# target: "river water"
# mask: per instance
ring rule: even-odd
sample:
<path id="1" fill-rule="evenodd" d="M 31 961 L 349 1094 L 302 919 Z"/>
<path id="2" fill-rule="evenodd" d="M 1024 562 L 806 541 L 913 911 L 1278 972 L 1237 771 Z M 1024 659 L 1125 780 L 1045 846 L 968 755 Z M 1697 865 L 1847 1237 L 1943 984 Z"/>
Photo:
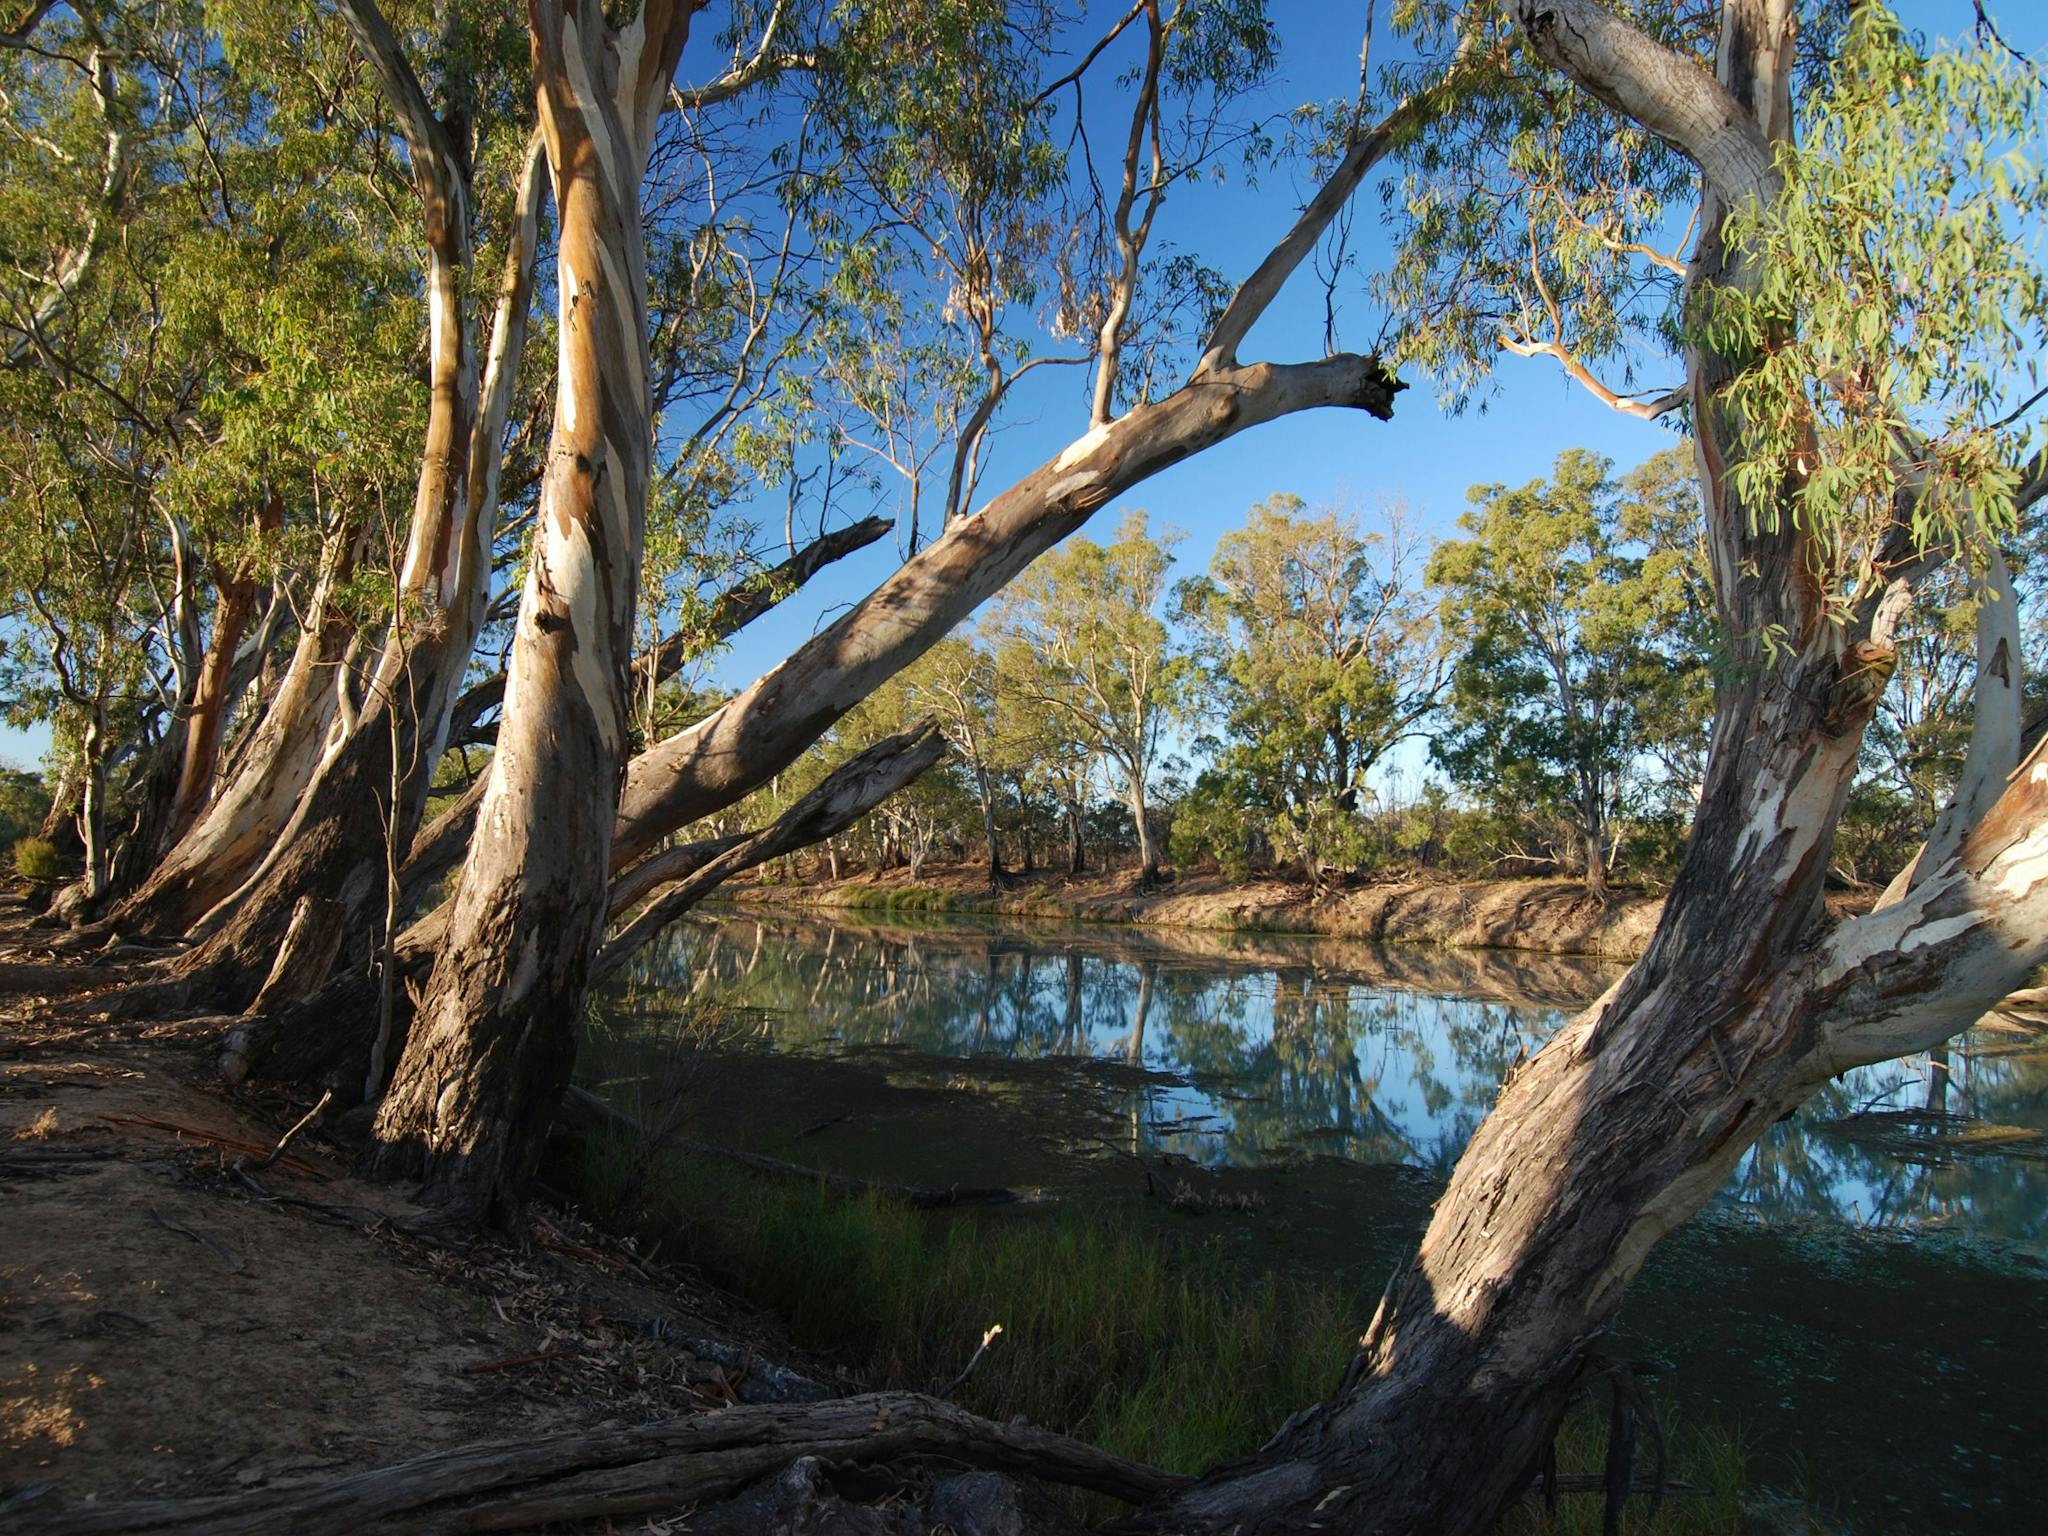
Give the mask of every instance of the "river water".
<path id="1" fill-rule="evenodd" d="M 721 1139 L 813 1163 L 931 1183 L 986 1182 L 1128 1189 L 1130 1167 L 1217 1181 L 1259 1207 L 1241 1242 L 1248 1262 L 1378 1278 L 1418 1232 L 1431 1198 L 1513 1066 L 1620 973 L 1575 959 L 1240 933 L 948 919 L 904 923 L 753 912 L 699 915 L 663 933 L 597 1001 L 586 1065 L 616 1098 L 622 1083 L 676 1078 L 678 1055 L 756 1064 L 703 1091 L 695 1113 Z M 1632 1295 L 1619 1332 L 1637 1350 L 1667 1361 L 1684 1404 L 1737 1428 L 1764 1472 L 1819 1498 L 1861 1531 L 2048 1530 L 2032 1469 L 2048 1419 L 2033 1384 L 2048 1354 L 2048 1038 L 1993 1019 L 1941 1056 L 1866 1068 L 1832 1084 L 1751 1153 L 1708 1213 L 1661 1250 Z"/>

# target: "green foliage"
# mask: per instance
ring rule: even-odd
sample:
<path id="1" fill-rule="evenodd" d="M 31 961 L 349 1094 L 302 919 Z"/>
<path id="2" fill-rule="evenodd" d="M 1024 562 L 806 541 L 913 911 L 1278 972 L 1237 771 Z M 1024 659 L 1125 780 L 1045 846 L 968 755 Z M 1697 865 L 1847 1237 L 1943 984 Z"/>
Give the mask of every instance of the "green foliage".
<path id="1" fill-rule="evenodd" d="M 10 845 L 40 828 L 50 808 L 51 796 L 40 774 L 0 765 L 0 843 Z"/>
<path id="2" fill-rule="evenodd" d="M 1195 634 L 1202 718 L 1217 731 L 1205 744 L 1242 796 L 1240 805 L 1280 859 L 1305 865 L 1313 877 L 1364 863 L 1367 849 L 1358 817 L 1367 774 L 1395 744 L 1414 732 L 1435 704 L 1446 676 L 1433 617 L 1414 580 L 1415 546 L 1398 511 L 1388 513 L 1383 531 L 1362 532 L 1355 519 L 1332 510 L 1309 514 L 1299 498 L 1277 494 L 1252 509 L 1246 526 L 1221 538 L 1207 575 L 1180 584 L 1178 610 Z"/>
<path id="3" fill-rule="evenodd" d="M 53 884 L 61 875 L 61 864 L 58 851 L 52 843 L 37 837 L 22 837 L 13 843 L 13 861 L 16 872 L 24 880 L 37 884 Z"/>
<path id="4" fill-rule="evenodd" d="M 1211 769 L 1200 774 L 1188 792 L 1176 803 L 1168 847 L 1175 866 L 1191 867 L 1210 862 L 1232 881 L 1243 880 L 1250 873 L 1258 835 L 1257 822 L 1247 813 L 1252 801 L 1251 788 L 1235 775 Z"/>
<path id="5" fill-rule="evenodd" d="M 1154 540 L 1143 511 L 1131 511 L 1106 545 L 1078 535 L 1028 569 L 1000 597 L 987 625 L 1012 697 L 1058 721 L 1060 731 L 1090 756 L 1103 759 L 1120 775 L 1138 821 L 1158 759 L 1164 728 L 1185 707 L 1193 670 L 1175 645 L 1160 615 L 1177 534 Z"/>
<path id="6" fill-rule="evenodd" d="M 1725 395 L 1724 409 L 1742 424 L 1743 453 L 1729 475 L 1754 521 L 1774 527 L 1782 504 L 1813 539 L 1822 590 L 1839 607 L 1872 581 L 1904 482 L 1914 482 L 1911 532 L 1916 550 L 1948 550 L 1973 559 L 1978 540 L 2010 531 L 2025 439 L 2007 431 L 2016 379 L 2030 375 L 2048 338 L 2048 278 L 2039 263 L 2044 215 L 2048 215 L 2048 149 L 2038 74 L 1993 44 L 1923 51 L 1882 5 L 1858 7 L 1828 87 L 1807 104 L 1797 144 L 1782 148 L 1776 202 L 1737 210 L 1726 234 L 1742 263 L 1742 280 L 1710 290 L 1696 320 L 1703 340 L 1744 363 Z"/>
<path id="7" fill-rule="evenodd" d="M 1441 623 L 1459 648 L 1450 703 L 1451 727 L 1432 747 L 1437 760 L 1459 782 L 1512 819 L 1551 818 L 1573 829 L 1572 857 L 1604 858 L 1612 847 L 1612 826 L 1641 795 L 1646 754 L 1676 733 L 1696 735 L 1706 692 L 1702 656 L 1687 634 L 1688 595 L 1704 584 L 1684 545 L 1648 550 L 1631 542 L 1608 462 L 1581 449 L 1560 454 L 1552 479 L 1520 487 L 1478 486 L 1460 525 L 1470 537 L 1440 545 L 1430 565 L 1430 580 L 1442 590 Z M 1681 502 L 1653 513 L 1638 505 L 1632 525 L 1648 535 L 1696 527 L 1698 513 Z M 1654 475 L 1635 482 L 1646 492 L 1683 490 L 1689 482 Z"/>

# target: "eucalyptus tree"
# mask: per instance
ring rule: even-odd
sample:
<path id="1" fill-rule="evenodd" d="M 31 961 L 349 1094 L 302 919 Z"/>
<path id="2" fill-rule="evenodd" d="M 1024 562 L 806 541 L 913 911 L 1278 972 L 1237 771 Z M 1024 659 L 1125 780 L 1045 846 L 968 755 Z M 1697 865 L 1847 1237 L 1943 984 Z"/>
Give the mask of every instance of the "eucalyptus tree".
<path id="1" fill-rule="evenodd" d="M 1342 859 L 1340 827 L 1356 814 L 1371 770 L 1396 744 L 1417 732 L 1443 692 L 1447 673 L 1432 614 L 1420 590 L 1417 542 L 1397 509 L 1369 533 L 1354 517 L 1330 508 L 1311 513 L 1299 498 L 1281 493 L 1252 508 L 1245 526 L 1220 538 L 1206 575 L 1183 582 L 1176 592 L 1176 610 L 1192 631 L 1204 721 L 1213 728 L 1215 771 L 1229 780 L 1263 820 L 1266 835 L 1316 868 Z"/>
<path id="2" fill-rule="evenodd" d="M 943 639 L 900 676 L 912 702 L 935 715 L 941 731 L 971 777 L 980 818 L 988 882 L 992 889 L 1001 882 L 1003 871 L 997 824 L 997 774 L 1003 751 L 996 738 L 996 658 L 971 631 Z"/>
<path id="3" fill-rule="evenodd" d="M 22 452 L 12 462 L 42 488 L 40 513 L 15 499 L 24 516 L 48 522 L 54 494 L 103 524 L 114 500 L 126 506 L 122 559 L 101 539 L 65 553 L 53 523 L 39 547 L 46 558 L 84 562 L 108 592 L 130 580 L 142 626 L 128 639 L 122 739 L 107 742 L 102 728 L 76 734 L 82 747 L 129 761 L 122 830 L 91 864 L 94 886 L 129 887 L 200 815 L 214 794 L 230 724 L 309 592 L 296 575 L 329 526 L 358 526 L 404 446 L 407 381 L 400 269 L 364 230 L 381 230 L 368 155 L 346 122 L 305 110 L 311 91 L 247 65 L 243 52 L 262 52 L 233 15 L 221 33 L 197 4 L 136 8 L 41 5 L 5 43 L 5 220 L 18 274 L 45 273 L 0 297 L 11 334 L 0 384 Z M 59 480 L 30 472 L 33 457 L 64 466 Z M 315 75 L 333 60 L 309 49 L 303 67 Z M 323 433 L 348 434 L 341 454 Z"/>
<path id="4" fill-rule="evenodd" d="M 1156 877 L 1162 862 L 1148 796 L 1167 725 L 1184 707 L 1189 669 L 1161 618 L 1174 538 L 1153 539 L 1144 512 L 1128 512 L 1106 545 L 1080 535 L 1034 565 L 1007 588 L 987 623 L 1005 667 L 1020 695 L 1065 721 L 1074 738 L 1120 778 L 1139 851 L 1141 881 Z"/>
<path id="5" fill-rule="evenodd" d="M 506 424 L 523 359 L 536 248 L 543 161 L 538 136 L 528 127 L 516 83 L 520 34 L 490 12 L 440 6 L 425 39 L 403 37 L 373 0 L 341 0 L 339 15 L 403 147 L 416 217 L 428 345 L 426 410 L 413 507 L 394 550 L 389 620 L 361 702 L 342 739 L 323 755 L 286 823 L 234 900 L 233 910 L 187 962 L 187 975 L 226 996 L 245 1000 L 271 970 L 297 902 L 333 902 L 345 930 L 360 931 L 418 825 L 455 698 L 488 603 Z M 503 259 L 496 282 L 478 281 L 474 268 L 482 230 L 495 230 Z M 479 298 L 492 318 L 480 345 Z"/>
<path id="6" fill-rule="evenodd" d="M 1686 736 L 1678 717 L 1705 667 L 1698 658 L 1673 659 L 1663 645 L 1684 618 L 1683 565 L 1649 561 L 1622 533 L 1620 499 L 1607 462 L 1582 449 L 1559 456 L 1551 479 L 1520 487 L 1476 486 L 1459 525 L 1469 537 L 1440 544 L 1430 561 L 1429 579 L 1441 592 L 1441 621 L 1456 655 L 1447 729 L 1432 742 L 1432 753 L 1456 781 L 1522 816 L 1556 817 L 1572 829 L 1588 892 L 1604 899 L 1616 822 L 1646 773 L 1651 745 L 1664 735 Z"/>
<path id="7" fill-rule="evenodd" d="M 503 1208 L 521 1190 L 539 1146 L 507 1131 L 552 1108 L 566 1086 L 585 980 L 605 921 L 612 794 L 628 743 L 627 688 L 654 441 L 641 185 L 695 8 L 685 0 L 654 1 L 617 23 L 593 0 L 533 6 L 529 25 L 542 141 L 554 187 L 558 227 L 557 409 L 506 688 L 506 705 L 478 824 L 453 900 L 446 941 L 376 1120 L 379 1168 L 425 1175 L 424 1197 L 477 1217 Z M 484 449 L 495 464 L 496 433 Z"/>
<path id="8" fill-rule="evenodd" d="M 1260 1453 L 1169 1499 L 1143 1523 L 1176 1531 L 1339 1524 L 1356 1531 L 1483 1531 L 1525 1485 L 1629 1283 L 1657 1241 L 1703 1205 L 1773 1122 L 1843 1069 L 1932 1045 L 1965 1027 L 2048 958 L 2048 761 L 2020 747 L 2012 602 L 1981 604 L 1975 732 L 1959 787 L 1896 901 L 1826 930 L 1820 898 L 1840 809 L 1896 653 L 1895 631 L 1916 581 L 1952 562 L 1991 592 L 2004 585 L 1996 545 L 2048 484 L 2012 416 L 2019 360 L 2040 340 L 2048 295 L 2024 237 L 2047 208 L 2036 84 L 1995 50 L 1917 48 L 1882 7 L 1858 6 L 1824 78 L 1803 72 L 1800 49 L 1816 14 L 1787 0 L 1725 0 L 1704 32 L 1586 0 L 1513 0 L 1464 12 L 1463 28 L 1511 29 L 1528 50 L 1492 100 L 1435 152 L 1468 158 L 1499 192 L 1491 228 L 1516 240 L 1530 146 L 1565 156 L 1571 186 L 1597 183 L 1618 144 L 1678 162 L 1629 184 L 1666 199 L 1696 176 L 1699 237 L 1684 266 L 1683 405 L 1693 420 L 1722 655 L 1703 793 L 1685 858 L 1647 953 L 1626 977 L 1513 1075 L 1462 1157 L 1416 1254 L 1394 1274 L 1337 1397 L 1299 1415 Z M 1496 343 L 1524 288 L 1557 276 L 1528 269 L 1527 248 L 1467 334 Z M 1588 220 L 1602 248 L 1636 245 L 1661 220 L 1624 199 L 1630 216 Z M 1571 364 L 1592 374 L 1600 358 L 1566 332 Z M 1447 246 L 1443 280 L 1464 283 L 1473 267 Z"/>

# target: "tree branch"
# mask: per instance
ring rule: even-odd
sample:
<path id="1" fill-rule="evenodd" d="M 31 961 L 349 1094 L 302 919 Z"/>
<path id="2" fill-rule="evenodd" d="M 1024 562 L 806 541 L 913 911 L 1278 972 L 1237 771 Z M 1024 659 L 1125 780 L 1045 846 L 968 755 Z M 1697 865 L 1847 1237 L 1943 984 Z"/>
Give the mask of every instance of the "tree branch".
<path id="1" fill-rule="evenodd" d="M 602 947 L 591 968 L 593 982 L 610 975 L 643 944 L 731 876 L 839 833 L 932 767 L 947 753 L 947 743 L 935 720 L 927 718 L 910 729 L 876 743 L 846 762 L 762 831 L 719 853 L 670 887 Z"/>
<path id="2" fill-rule="evenodd" d="M 1539 56 L 1599 100 L 1664 139 L 1694 160 L 1728 207 L 1736 207 L 1752 197 L 1767 197 L 1778 184 L 1771 145 L 1751 111 L 1708 71 L 1659 43 L 1594 0 L 1514 0 L 1514 18 Z"/>

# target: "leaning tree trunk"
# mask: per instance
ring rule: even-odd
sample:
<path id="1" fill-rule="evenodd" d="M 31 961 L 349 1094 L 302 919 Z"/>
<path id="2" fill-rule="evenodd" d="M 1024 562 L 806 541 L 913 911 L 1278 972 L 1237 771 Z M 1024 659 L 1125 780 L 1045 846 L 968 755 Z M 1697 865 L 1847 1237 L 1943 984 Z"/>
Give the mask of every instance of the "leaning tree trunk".
<path id="1" fill-rule="evenodd" d="M 151 933 L 183 933 L 242 884 L 275 842 L 328 747 L 346 684 L 341 669 L 356 626 L 337 598 L 337 589 L 348 581 L 358 554 L 359 533 L 339 524 L 329 532 L 321 570 L 302 631 L 285 674 L 237 768 L 206 809 L 143 882 L 113 908 L 107 921 L 114 927 Z"/>
<path id="2" fill-rule="evenodd" d="M 1459 1163 L 1416 1254 L 1392 1279 L 1337 1398 L 1296 1416 L 1265 1449 L 1146 1514 L 1144 1530 L 1476 1533 L 1490 1528 L 1542 1455 L 1574 1390 L 1586 1382 L 1586 1355 L 1653 1246 L 1708 1201 L 1768 1127 L 1840 1071 L 1926 1046 L 1961 1030 L 2048 959 L 2048 757 L 2037 747 L 1974 829 L 1898 903 L 1817 937 L 1834 832 L 1866 726 L 1894 660 L 1892 633 L 1919 550 L 1906 549 L 1846 627 L 1831 622 L 1809 573 L 1818 568 L 1784 487 L 1777 507 L 1745 506 L 1724 471 L 1745 443 L 1717 399 L 1735 364 L 1701 351 L 1687 356 L 1721 623 L 1739 662 L 1722 673 L 1703 795 L 1685 860 L 1648 951 L 1627 977 L 1511 1077 Z M 1777 192 L 1771 147 L 1789 132 L 1792 0 L 1727 0 L 1717 79 L 1588 0 L 1516 0 L 1516 19 L 1541 56 L 1699 162 L 1706 188 L 1692 284 L 1752 281 L 1718 234 L 1729 207 Z"/>
<path id="3" fill-rule="evenodd" d="M 478 823 L 448 921 L 448 937 L 374 1128 L 373 1168 L 385 1177 L 424 1175 L 423 1198 L 463 1221 L 499 1218 L 515 1204 L 570 1075 L 586 980 L 604 923 L 612 822 L 627 733 L 628 679 L 652 443 L 640 182 L 694 6 L 679 0 L 650 0 L 625 27 L 609 25 L 597 0 L 533 0 L 530 16 L 540 114 L 560 220 L 558 398 L 534 546 L 510 661 L 505 709 Z"/>
<path id="4" fill-rule="evenodd" d="M 354 730 L 322 763 L 284 830 L 225 921 L 179 968 L 196 989 L 226 1006 L 243 1006 L 262 983 L 298 902 L 308 897 L 341 905 L 344 930 L 364 943 L 395 863 L 402 861 L 422 815 L 453 702 L 486 608 L 505 420 L 523 351 L 536 241 L 541 161 L 537 139 L 522 168 L 482 391 L 464 291 L 469 262 L 467 155 L 430 111 L 372 6 L 355 0 L 346 8 L 406 127 L 426 223 L 433 350 L 427 440 L 403 568 L 398 574 L 399 604 Z"/>

